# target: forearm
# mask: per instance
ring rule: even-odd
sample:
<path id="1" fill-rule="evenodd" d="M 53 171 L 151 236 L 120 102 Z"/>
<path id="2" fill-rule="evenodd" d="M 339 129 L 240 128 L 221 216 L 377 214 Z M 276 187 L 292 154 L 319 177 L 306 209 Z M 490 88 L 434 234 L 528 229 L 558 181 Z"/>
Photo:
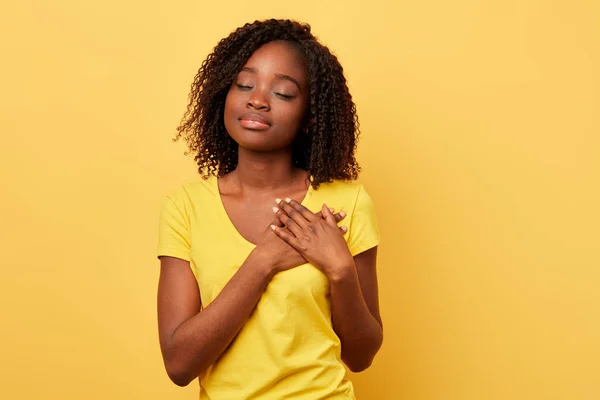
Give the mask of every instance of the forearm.
<path id="1" fill-rule="evenodd" d="M 362 294 L 354 262 L 329 279 L 331 294 L 333 327 L 336 333 L 340 338 L 342 347 L 342 358 L 350 370 L 354 372 L 359 372 L 366 369 L 371 363 L 382 343 L 383 337 L 382 327 L 369 310 Z"/>
<path id="2" fill-rule="evenodd" d="M 217 360 L 230 344 L 246 322 L 272 277 L 273 273 L 271 269 L 262 265 L 264 259 L 252 253 L 226 285 L 217 297 L 203 310 L 179 326 L 172 334 L 165 359 L 167 370 L 173 381 L 178 385 L 185 386 L 202 373 Z"/>

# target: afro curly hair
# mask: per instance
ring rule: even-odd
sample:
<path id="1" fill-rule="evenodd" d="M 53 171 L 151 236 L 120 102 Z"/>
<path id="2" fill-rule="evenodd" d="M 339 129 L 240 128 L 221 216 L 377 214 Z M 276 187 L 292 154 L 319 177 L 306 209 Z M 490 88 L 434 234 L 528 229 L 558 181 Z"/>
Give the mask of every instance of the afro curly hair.
<path id="1" fill-rule="evenodd" d="M 187 109 L 178 127 L 174 141 L 185 139 L 189 150 L 186 154 L 193 154 L 200 174 L 205 179 L 211 176 L 222 176 L 234 170 L 237 165 L 238 144 L 227 134 L 224 122 L 224 107 L 228 91 L 234 79 L 250 57 L 260 46 L 275 40 L 288 42 L 303 53 L 307 68 L 309 83 L 308 103 L 303 125 L 292 146 L 292 161 L 295 166 L 308 172 L 312 186 L 316 188 L 322 183 L 338 180 L 355 180 L 361 170 L 354 156 L 359 135 L 359 124 L 355 105 L 350 94 L 341 64 L 325 45 L 321 45 L 311 31 L 310 25 L 290 20 L 269 19 L 246 24 L 222 39 L 203 62 L 192 83 Z"/>

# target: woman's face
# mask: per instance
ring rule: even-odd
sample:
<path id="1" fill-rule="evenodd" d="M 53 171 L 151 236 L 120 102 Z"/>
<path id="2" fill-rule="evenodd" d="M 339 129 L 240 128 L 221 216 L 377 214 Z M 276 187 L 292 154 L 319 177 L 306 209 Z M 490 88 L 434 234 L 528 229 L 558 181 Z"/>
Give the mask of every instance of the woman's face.
<path id="1" fill-rule="evenodd" d="M 254 151 L 274 151 L 289 148 L 301 126 L 306 109 L 308 90 L 307 74 L 302 54 L 288 43 L 281 41 L 273 41 L 262 46 L 255 51 L 234 80 L 228 92 L 225 104 L 224 121 L 226 130 L 239 146 Z"/>

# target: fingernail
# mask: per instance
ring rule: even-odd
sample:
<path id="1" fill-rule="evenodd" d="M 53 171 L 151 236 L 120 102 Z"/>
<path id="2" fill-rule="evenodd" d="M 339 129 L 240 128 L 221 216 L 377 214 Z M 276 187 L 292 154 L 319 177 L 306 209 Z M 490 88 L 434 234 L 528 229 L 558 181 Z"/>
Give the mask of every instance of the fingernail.
<path id="1" fill-rule="evenodd" d="M 275 200 L 278 205 L 282 200 L 278 198 L 275 199 Z"/>
<path id="2" fill-rule="evenodd" d="M 339 214 L 342 218 L 346 216 L 346 213 L 342 211 L 342 212 L 339 213 Z"/>
<path id="3" fill-rule="evenodd" d="M 275 226 L 271 224 L 270 227 L 274 232 L 276 229 L 276 227 Z"/>
<path id="4" fill-rule="evenodd" d="M 272 207 L 273 212 L 276 213 L 280 210 L 276 207 Z"/>
<path id="5" fill-rule="evenodd" d="M 289 203 L 293 200 L 289 198 L 286 198 L 286 202 Z"/>
<path id="6" fill-rule="evenodd" d="M 332 212 L 334 211 L 334 208 L 329 208 L 329 211 Z"/>
<path id="7" fill-rule="evenodd" d="M 346 226 L 342 226 L 342 231 L 347 232 L 348 228 Z"/>

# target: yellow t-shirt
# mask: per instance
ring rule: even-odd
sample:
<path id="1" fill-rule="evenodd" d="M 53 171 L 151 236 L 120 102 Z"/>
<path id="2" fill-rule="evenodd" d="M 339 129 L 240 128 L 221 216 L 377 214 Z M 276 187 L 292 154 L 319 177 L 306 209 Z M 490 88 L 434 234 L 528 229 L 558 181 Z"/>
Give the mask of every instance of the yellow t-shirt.
<path id="1" fill-rule="evenodd" d="M 355 399 L 352 383 L 345 379 L 345 368 L 341 360 L 341 343 L 332 326 L 329 283 L 325 275 L 312 264 L 304 265 L 276 274 L 267 287 L 252 314 L 227 350 L 200 379 L 200 400 L 283 399 L 312 400 L 319 399 Z M 166 198 L 160 215 L 158 254 L 188 260 L 198 283 L 203 307 L 211 303 L 247 257 L 255 246 L 242 237 L 231 222 L 222 203 L 216 177 L 185 184 Z M 344 211 L 348 214 L 342 223 L 350 228 L 345 235 L 352 256 L 379 245 L 379 233 L 372 200 L 361 184 L 338 181 L 321 185 L 317 190 L 309 188 L 302 204 L 315 213 L 325 203 L 337 212 Z"/>

